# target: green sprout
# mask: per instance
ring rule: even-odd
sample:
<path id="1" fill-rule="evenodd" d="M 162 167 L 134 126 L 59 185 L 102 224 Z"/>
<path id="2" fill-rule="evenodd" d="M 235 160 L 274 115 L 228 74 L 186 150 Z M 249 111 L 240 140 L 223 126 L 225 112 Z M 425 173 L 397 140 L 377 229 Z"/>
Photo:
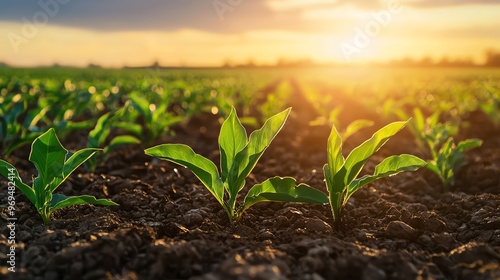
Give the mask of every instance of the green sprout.
<path id="1" fill-rule="evenodd" d="M 314 203 L 323 204 L 328 202 L 326 195 L 320 191 L 303 184 L 297 185 L 295 179 L 290 177 L 276 177 L 268 179 L 251 187 L 244 200 L 243 205 L 237 208 L 236 203 L 237 196 L 245 185 L 246 179 L 264 152 L 282 128 L 290 112 L 290 108 L 269 118 L 260 129 L 255 131 L 247 139 L 247 133 L 236 114 L 236 110 L 232 108 L 231 113 L 221 126 L 219 137 L 221 175 L 214 163 L 208 159 L 196 153 L 188 146 L 180 144 L 164 144 L 144 150 L 146 154 L 184 166 L 190 169 L 223 207 L 231 221 L 239 217 L 247 209 L 256 203 L 267 201 Z"/>
<path id="2" fill-rule="evenodd" d="M 175 116 L 166 111 L 169 104 L 169 100 L 163 100 L 157 104 L 148 102 L 149 100 L 137 94 L 131 94 L 129 97 L 132 106 L 138 113 L 138 115 L 142 117 L 145 129 L 140 134 L 143 138 L 143 142 L 151 144 L 150 143 L 162 136 L 168 131 L 169 127 L 183 120 L 183 118 L 179 116 Z M 121 125 L 120 128 L 126 129 L 126 126 Z"/>
<path id="3" fill-rule="evenodd" d="M 56 210 L 68 206 L 80 204 L 93 204 L 111 206 L 115 206 L 118 204 L 106 199 L 97 199 L 93 196 L 85 195 L 69 197 L 61 194 L 52 194 L 69 176 L 77 168 L 101 149 L 90 148 L 82 149 L 71 155 L 61 144 L 53 128 L 36 138 L 33 143 L 29 159 L 35 166 L 38 172 L 38 176 L 34 178 L 32 188 L 21 181 L 18 171 L 10 164 L 0 159 L 0 174 L 14 182 L 17 188 L 21 190 L 24 194 L 35 206 L 42 219 L 45 224 L 49 223 L 51 213 Z"/>
<path id="4" fill-rule="evenodd" d="M 358 190 L 369 183 L 382 178 L 394 175 L 403 171 L 414 171 L 427 164 L 426 162 L 416 156 L 404 154 L 397 156 L 391 156 L 385 159 L 375 167 L 375 172 L 371 175 L 367 175 L 357 178 L 367 160 L 376 152 L 393 136 L 405 126 L 407 122 L 394 122 L 384 127 L 373 134 L 371 138 L 352 150 L 346 159 L 342 154 L 342 139 L 334 126 L 329 137 L 327 146 L 328 162 L 323 168 L 327 188 L 329 195 L 329 200 L 334 220 L 339 223 L 341 211 L 351 196 Z"/>
<path id="5" fill-rule="evenodd" d="M 482 140 L 478 139 L 469 139 L 462 141 L 455 145 L 453 138 L 449 138 L 442 146 L 438 152 L 433 152 L 433 159 L 429 161 L 426 167 L 433 172 L 438 175 L 443 184 L 444 189 L 445 191 L 455 184 L 455 177 L 457 173 L 466 163 L 464 153 L 467 151 L 482 145 Z"/>
<path id="6" fill-rule="evenodd" d="M 32 110 L 28 110 L 27 102 L 16 102 L 16 96 L 8 101 L 0 103 L 0 140 L 2 148 L 2 154 L 4 157 L 8 156 L 17 149 L 32 142 L 35 138 L 41 134 L 41 133 L 37 131 L 36 125 L 45 114 L 49 108 L 37 108 Z"/>
<path id="7" fill-rule="evenodd" d="M 449 122 L 443 123 L 439 122 L 439 112 L 435 112 L 430 116 L 425 118 L 420 109 L 416 108 L 414 111 L 415 121 L 411 122 L 409 126 L 412 132 L 417 138 L 417 144 L 421 150 L 429 150 L 432 158 L 425 167 L 438 175 L 443 185 L 445 191 L 450 189 L 455 183 L 455 178 L 457 173 L 466 164 L 464 153 L 467 151 L 482 145 L 482 140 L 478 139 L 469 139 L 462 141 L 455 145 L 453 136 L 457 134 L 459 130 L 458 125 Z"/>
<path id="8" fill-rule="evenodd" d="M 93 130 L 89 131 L 87 146 L 89 148 L 103 148 L 102 158 L 101 162 L 105 162 L 110 153 L 120 146 L 127 144 L 139 144 L 141 140 L 131 135 L 121 135 L 117 136 L 110 140 L 109 144 L 105 145 L 107 139 L 110 133 L 113 126 L 123 114 L 128 110 L 128 102 L 124 107 L 114 113 L 107 113 L 100 117 L 97 121 L 96 125 Z M 96 158 L 97 154 L 87 160 L 87 167 L 92 171 L 96 170 L 98 158 Z"/>

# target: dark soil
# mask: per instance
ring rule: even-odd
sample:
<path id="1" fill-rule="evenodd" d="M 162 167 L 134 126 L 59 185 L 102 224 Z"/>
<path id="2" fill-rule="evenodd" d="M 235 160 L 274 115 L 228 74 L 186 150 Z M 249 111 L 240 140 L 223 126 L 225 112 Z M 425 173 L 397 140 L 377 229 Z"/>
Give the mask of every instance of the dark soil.
<path id="1" fill-rule="evenodd" d="M 128 146 L 114 153 L 105 165 L 92 174 L 80 167 L 58 191 L 67 195 L 86 194 L 109 198 L 118 203 L 119 207 L 75 206 L 56 211 L 49 226 L 44 225 L 35 209 L 21 193 L 17 190 L 16 273 L 9 273 L 6 265 L 8 249 L 7 228 L 3 219 L 0 241 L 0 279 L 13 279 L 264 279 L 500 279 L 500 131 L 479 114 L 470 116 L 471 127 L 480 128 L 484 145 L 468 154 L 469 163 L 461 170 L 455 189 L 442 193 L 438 178 L 426 170 L 402 174 L 375 182 L 356 193 L 346 206 L 339 226 L 334 226 L 329 206 L 282 203 L 260 203 L 246 211 L 241 219 L 231 224 L 222 208 L 189 170 L 164 161 L 159 161 L 144 155 L 142 146 Z M 294 113 L 261 160 L 247 182 L 249 186 L 272 176 L 292 176 L 325 192 L 321 168 L 326 161 L 326 142 L 330 128 L 304 126 L 310 117 Z M 186 143 L 192 146 L 195 151 L 215 161 L 219 160 L 217 137 L 220 126 L 217 118 L 210 115 L 200 115 L 186 124 L 174 127 L 175 136 L 158 142 Z M 370 172 L 383 156 L 399 153 L 416 153 L 411 135 L 405 132 L 395 137 L 365 165 L 364 172 Z M 29 147 L 7 159 L 18 168 L 25 182 L 29 182 L 35 168 L 26 160 Z M 344 154 L 367 138 L 373 131 L 360 133 L 345 144 Z M 7 198 L 2 193 L 0 205 L 7 205 Z M 464 132 L 464 137 L 475 137 L 470 130 Z M 6 218 L 6 209 L 2 206 L 2 218 Z"/>

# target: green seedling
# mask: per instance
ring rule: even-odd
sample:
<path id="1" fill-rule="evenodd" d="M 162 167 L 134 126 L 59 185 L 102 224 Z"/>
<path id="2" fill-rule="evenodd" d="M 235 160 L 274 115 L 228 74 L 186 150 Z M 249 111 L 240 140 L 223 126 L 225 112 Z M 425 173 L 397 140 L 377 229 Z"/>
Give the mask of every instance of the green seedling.
<path id="1" fill-rule="evenodd" d="M 103 148 L 102 160 L 99 162 L 104 162 L 112 151 L 113 151 L 118 147 L 122 145 L 129 144 L 139 144 L 140 140 L 134 136 L 128 135 L 121 135 L 117 136 L 110 140 L 109 144 L 105 146 L 105 143 L 109 135 L 114 124 L 124 113 L 127 109 L 127 105 L 126 105 L 115 113 L 116 114 L 107 113 L 102 116 L 98 119 L 97 123 L 94 129 L 89 132 L 88 140 L 87 145 L 88 148 Z M 97 166 L 97 154 L 88 159 L 86 164 L 91 171 L 94 171 Z"/>
<path id="2" fill-rule="evenodd" d="M 26 102 L 14 102 L 16 101 L 11 99 L 7 102 L 3 102 L 0 106 L 0 136 L 2 151 L 2 155 L 5 157 L 9 155 L 17 149 L 32 142 L 37 137 L 41 134 L 41 132 L 37 132 L 36 125 L 40 120 L 42 116 L 46 113 L 48 108 L 38 108 L 28 111 Z"/>
<path id="3" fill-rule="evenodd" d="M 436 153 L 432 160 L 429 161 L 426 167 L 438 175 L 443 184 L 444 190 L 446 191 L 455 184 L 455 176 L 461 167 L 462 168 L 466 163 L 464 153 L 467 151 L 482 145 L 482 140 L 478 139 L 469 139 L 462 141 L 455 145 L 453 138 L 449 138 L 442 146 L 440 150 Z"/>
<path id="4" fill-rule="evenodd" d="M 196 153 L 188 146 L 180 144 L 164 144 L 144 150 L 146 154 L 184 166 L 191 170 L 222 206 L 231 221 L 238 217 L 247 209 L 256 203 L 267 201 L 315 203 L 323 204 L 328 202 L 326 195 L 319 191 L 304 184 L 297 185 L 294 178 L 287 177 L 283 178 L 279 177 L 270 178 L 259 184 L 253 186 L 246 195 L 242 206 L 236 209 L 236 198 L 245 185 L 246 179 L 264 152 L 282 128 L 290 112 L 290 108 L 268 119 L 260 129 L 255 131 L 247 139 L 247 133 L 236 114 L 236 109 L 232 108 L 231 113 L 222 125 L 219 137 L 221 176 L 214 162 Z"/>
<path id="5" fill-rule="evenodd" d="M 408 126 L 411 132 L 416 138 L 417 145 L 420 151 L 430 151 L 433 157 L 434 157 L 441 144 L 449 138 L 457 134 L 458 132 L 458 124 L 449 122 L 443 123 L 439 122 L 440 116 L 440 112 L 436 111 L 428 117 L 424 117 L 423 112 L 418 108 L 413 109 L 413 119 L 410 121 Z M 397 114 L 403 119 L 408 119 L 408 116 L 400 109 Z"/>
<path id="6" fill-rule="evenodd" d="M 419 146 L 422 150 L 426 150 L 430 151 L 432 159 L 427 161 L 426 167 L 433 172 L 438 175 L 443 185 L 443 189 L 446 191 L 455 184 L 455 177 L 460 168 L 466 165 L 464 153 L 469 150 L 478 147 L 482 145 L 482 141 L 478 139 L 469 139 L 462 141 L 456 145 L 452 136 L 456 135 L 459 129 L 457 125 L 449 122 L 443 123 L 439 122 L 439 115 L 438 111 L 425 119 L 420 109 L 416 108 L 414 111 L 415 121 L 411 123 L 410 128 L 413 134 L 417 137 Z"/>
<path id="7" fill-rule="evenodd" d="M 479 106 L 480 110 L 487 114 L 492 122 L 496 127 L 500 126 L 500 92 L 494 88 L 489 85 L 484 85 L 485 90 L 486 94 L 485 99 L 480 102 Z"/>
<path id="8" fill-rule="evenodd" d="M 86 109 L 93 107 L 90 98 L 91 95 L 87 92 L 66 92 L 58 94 L 42 96 L 37 100 L 36 104 L 37 108 L 44 108 L 48 111 L 44 114 L 43 113 L 41 120 L 45 125 L 47 127 L 38 128 L 37 132 L 45 132 L 48 127 L 54 128 L 61 139 L 65 139 L 69 135 L 75 131 L 91 129 L 95 121 L 93 119 L 89 119 L 78 121 L 77 120 Z"/>
<path id="9" fill-rule="evenodd" d="M 367 160 L 376 152 L 393 136 L 405 126 L 407 122 L 395 122 L 386 126 L 374 133 L 372 137 L 351 151 L 351 153 L 345 159 L 342 154 L 342 139 L 334 126 L 329 137 L 327 149 L 328 157 L 328 163 L 323 168 L 333 217 L 336 222 L 340 221 L 340 212 L 352 195 L 358 190 L 369 183 L 382 178 L 394 175 L 403 171 L 414 171 L 426 165 L 425 161 L 415 156 L 405 154 L 397 156 L 391 156 L 385 159 L 375 167 L 375 172 L 371 175 L 367 175 L 357 178 Z"/>
<path id="10" fill-rule="evenodd" d="M 34 178 L 32 188 L 21 181 L 18 171 L 12 165 L 0 159 L 0 173 L 14 183 L 35 206 L 42 219 L 45 224 L 49 223 L 51 213 L 56 210 L 68 206 L 80 204 L 92 204 L 112 206 L 118 204 L 106 199 L 97 199 L 93 196 L 85 195 L 69 197 L 61 194 L 53 194 L 56 189 L 66 180 L 73 171 L 93 155 L 101 149 L 90 148 L 82 149 L 71 155 L 61 144 L 53 128 L 41 135 L 33 141 L 29 159 L 35 166 L 38 172 L 38 176 Z"/>
<path id="11" fill-rule="evenodd" d="M 168 131 L 168 128 L 172 125 L 179 122 L 184 118 L 175 116 L 167 112 L 167 110 L 169 103 L 167 100 L 163 100 L 162 102 L 157 104 L 151 103 L 145 98 L 142 97 L 137 94 L 131 94 L 129 97 L 132 105 L 134 109 L 138 111 L 139 115 L 141 116 L 144 123 L 145 129 L 141 134 L 145 143 L 150 143 L 158 138 Z"/>

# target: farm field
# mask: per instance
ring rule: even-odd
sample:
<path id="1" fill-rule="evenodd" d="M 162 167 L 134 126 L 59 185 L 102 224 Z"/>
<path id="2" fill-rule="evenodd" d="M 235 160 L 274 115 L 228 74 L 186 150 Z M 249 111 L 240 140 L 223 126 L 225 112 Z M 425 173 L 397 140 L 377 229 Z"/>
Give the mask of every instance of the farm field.
<path id="1" fill-rule="evenodd" d="M 467 68 L 311 67 L 307 68 L 148 69 L 0 68 L 0 159 L 15 167 L 24 183 L 31 186 L 34 177 L 42 174 L 33 161 L 32 143 L 53 130 L 63 147 L 73 153 L 82 149 L 104 149 L 91 154 L 53 193 L 69 196 L 90 195 L 119 205 L 72 205 L 54 210 L 46 220 L 20 188 L 8 195 L 9 178 L 6 164 L 0 164 L 1 208 L 2 224 L 15 220 L 15 231 L 2 225 L 0 242 L 0 278 L 27 279 L 204 279 L 500 279 L 500 70 L 496 68 Z M 323 167 L 332 155 L 328 144 L 334 126 L 343 140 L 342 153 L 345 157 L 383 127 L 393 122 L 408 121 L 385 145 L 380 144 L 359 168 L 359 177 L 376 173 L 378 164 L 391 155 L 410 154 L 427 161 L 427 167 L 415 168 L 371 182 L 348 197 L 334 218 L 329 203 L 263 202 L 254 204 L 231 220 L 227 211 L 228 193 L 219 201 L 189 169 L 144 153 L 145 149 L 164 144 L 185 144 L 218 166 L 222 156 L 219 147 L 221 127 L 234 108 L 248 134 L 264 125 L 266 120 L 291 107 L 290 114 L 246 179 L 235 205 L 243 205 L 245 196 L 253 186 L 275 176 L 290 177 L 328 196 Z M 16 259 L 16 274 L 9 273 L 7 264 L 13 251 Z M 50 168 L 56 165 L 47 157 L 46 163 Z M 13 233 L 15 237 L 15 251 L 10 240 Z"/>

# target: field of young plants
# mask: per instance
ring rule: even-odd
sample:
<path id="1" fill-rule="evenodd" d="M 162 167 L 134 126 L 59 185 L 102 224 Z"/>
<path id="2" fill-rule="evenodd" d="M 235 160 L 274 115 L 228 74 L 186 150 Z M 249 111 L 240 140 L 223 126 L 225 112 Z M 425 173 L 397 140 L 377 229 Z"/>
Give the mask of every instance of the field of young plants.
<path id="1" fill-rule="evenodd" d="M 0 279 L 316 279 L 500 279 L 500 70 L 484 68 L 316 68 L 303 69 L 283 68 L 187 69 L 124 69 L 120 70 L 52 68 L 26 69 L 0 68 L 0 218 Z"/>

